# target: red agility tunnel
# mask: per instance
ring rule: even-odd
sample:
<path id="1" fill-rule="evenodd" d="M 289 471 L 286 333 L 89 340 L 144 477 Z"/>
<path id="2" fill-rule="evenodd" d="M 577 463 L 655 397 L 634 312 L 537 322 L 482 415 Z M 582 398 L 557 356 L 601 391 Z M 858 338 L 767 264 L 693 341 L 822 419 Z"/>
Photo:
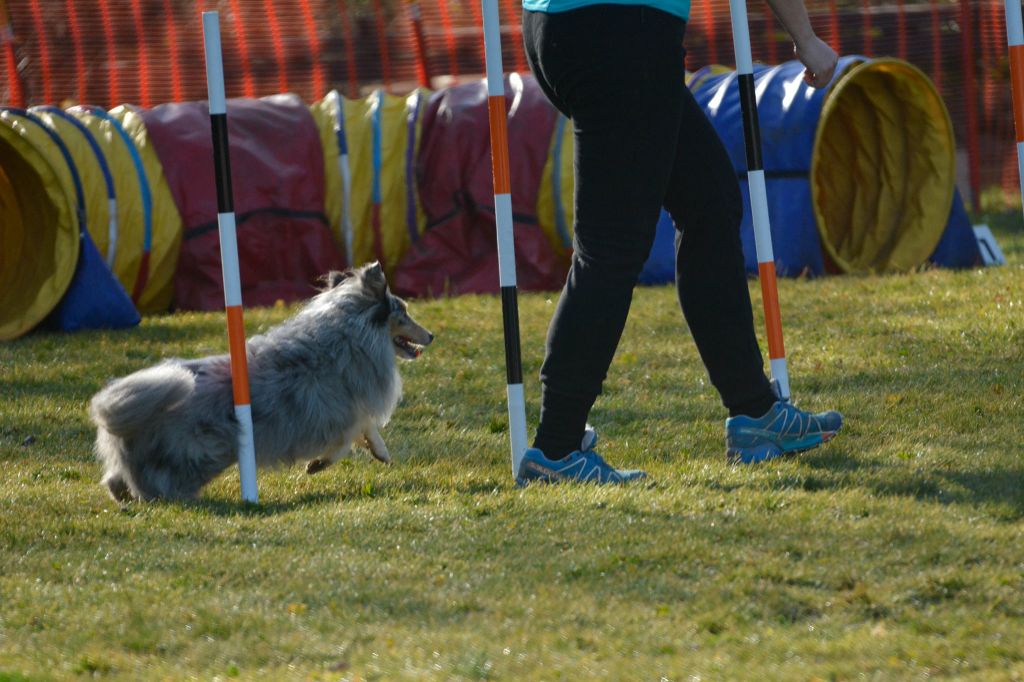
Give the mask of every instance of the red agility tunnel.
<path id="1" fill-rule="evenodd" d="M 249 307 L 306 299 L 315 293 L 316 276 L 346 266 L 342 255 L 332 239 L 325 210 L 324 159 L 318 129 L 304 102 L 292 95 L 279 95 L 257 100 L 231 100 L 227 105 L 243 299 Z M 183 310 L 220 310 L 224 304 L 216 203 L 208 109 L 205 102 L 162 105 L 142 113 L 151 140 L 157 152 L 182 219 L 184 230 L 175 282 L 174 305 Z"/>
<path id="2" fill-rule="evenodd" d="M 428 221 L 427 230 L 401 261 L 392 286 L 399 295 L 451 295 L 463 293 L 496 293 L 499 287 L 486 83 L 481 81 L 439 91 L 429 100 L 424 117 L 424 130 L 417 167 L 420 200 Z M 563 285 L 568 262 L 563 255 L 557 254 L 538 223 L 537 200 L 543 170 L 548 157 L 557 112 L 551 107 L 534 79 L 513 74 L 505 78 L 509 148 L 516 151 L 510 155 L 511 198 L 515 228 L 517 278 L 519 290 L 557 290 Z"/>

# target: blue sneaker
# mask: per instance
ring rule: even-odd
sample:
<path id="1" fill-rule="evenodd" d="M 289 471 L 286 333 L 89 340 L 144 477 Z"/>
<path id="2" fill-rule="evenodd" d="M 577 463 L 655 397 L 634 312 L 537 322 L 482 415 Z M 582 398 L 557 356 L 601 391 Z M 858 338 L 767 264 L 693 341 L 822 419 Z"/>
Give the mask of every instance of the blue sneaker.
<path id="1" fill-rule="evenodd" d="M 619 484 L 647 477 L 646 473 L 638 470 L 619 470 L 611 466 L 593 449 L 597 441 L 596 431 L 588 425 L 583 437 L 580 450 L 575 451 L 562 460 L 549 460 L 540 449 L 533 448 L 527 449 L 521 462 L 516 481 L 520 486 L 533 481 L 551 483 L 563 481 L 572 482 L 584 482 L 602 484 Z"/>
<path id="2" fill-rule="evenodd" d="M 748 464 L 770 460 L 784 455 L 808 450 L 828 441 L 839 431 L 843 423 L 843 416 L 835 411 L 812 414 L 797 408 L 788 401 L 780 398 L 765 415 L 759 418 L 744 416 L 732 417 L 726 420 L 727 457 L 732 461 Z M 773 390 L 779 395 L 778 387 L 773 380 Z"/>

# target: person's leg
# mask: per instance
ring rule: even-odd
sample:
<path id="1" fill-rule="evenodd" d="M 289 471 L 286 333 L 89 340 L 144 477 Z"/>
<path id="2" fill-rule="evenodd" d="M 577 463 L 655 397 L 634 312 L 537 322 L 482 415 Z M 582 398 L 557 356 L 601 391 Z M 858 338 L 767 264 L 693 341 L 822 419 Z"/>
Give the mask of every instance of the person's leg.
<path id="1" fill-rule="evenodd" d="M 541 51 L 549 51 L 542 44 L 548 39 L 547 22 L 548 14 L 523 10 L 522 17 L 522 32 L 524 44 L 524 50 L 529 67 L 539 86 L 551 104 L 567 118 L 571 116 L 566 106 L 555 93 L 551 84 L 548 80 L 539 56 Z"/>
<path id="2" fill-rule="evenodd" d="M 727 153 L 716 132 L 688 89 L 684 88 L 681 121 L 674 166 L 664 204 L 676 223 L 676 286 L 681 307 L 708 373 L 730 415 L 745 414 L 759 416 L 765 413 L 776 400 L 764 371 L 762 355 L 757 341 L 739 231 L 743 208 L 737 177 Z"/>
<path id="3" fill-rule="evenodd" d="M 550 326 L 541 377 L 543 391 L 540 422 L 534 445 L 550 458 L 559 458 L 579 449 L 588 414 L 601 388 L 622 332 L 636 282 L 653 242 L 656 222 L 669 179 L 683 102 L 680 89 L 684 83 L 683 20 L 649 8 L 606 5 L 550 15 L 526 12 L 524 27 L 528 54 L 541 82 L 559 108 L 573 118 L 575 147 L 575 203 L 574 248 L 571 269 Z"/>
<path id="4" fill-rule="evenodd" d="M 810 414 L 777 397 L 763 372 L 763 361 L 755 334 L 739 230 L 743 209 L 736 176 L 725 149 L 702 111 L 687 90 L 684 102 L 676 159 L 665 204 L 681 232 L 677 236 L 677 290 L 683 311 L 710 377 L 731 415 L 726 421 L 726 450 L 729 460 L 752 464 L 813 448 L 833 438 L 842 427 L 843 415 L 833 411 Z"/>

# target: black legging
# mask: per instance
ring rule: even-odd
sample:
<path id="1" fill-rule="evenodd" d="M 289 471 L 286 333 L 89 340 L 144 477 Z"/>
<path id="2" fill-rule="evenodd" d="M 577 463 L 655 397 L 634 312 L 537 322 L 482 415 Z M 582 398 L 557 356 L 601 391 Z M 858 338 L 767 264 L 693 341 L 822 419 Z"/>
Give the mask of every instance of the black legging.
<path id="1" fill-rule="evenodd" d="M 635 284 L 652 246 L 660 208 L 665 206 L 679 230 L 676 241 L 676 283 L 681 307 L 711 380 L 731 414 L 762 415 L 774 401 L 755 334 L 739 230 L 743 211 L 737 178 L 722 143 L 685 84 L 683 37 L 686 23 L 673 15 L 645 6 L 597 5 L 560 13 L 523 12 L 524 41 L 530 66 L 548 98 L 575 126 L 575 214 L 573 262 L 548 332 L 545 360 L 541 369 L 542 395 L 541 417 L 534 445 L 554 459 L 579 448 L 587 416 L 601 388 L 625 324 Z"/>

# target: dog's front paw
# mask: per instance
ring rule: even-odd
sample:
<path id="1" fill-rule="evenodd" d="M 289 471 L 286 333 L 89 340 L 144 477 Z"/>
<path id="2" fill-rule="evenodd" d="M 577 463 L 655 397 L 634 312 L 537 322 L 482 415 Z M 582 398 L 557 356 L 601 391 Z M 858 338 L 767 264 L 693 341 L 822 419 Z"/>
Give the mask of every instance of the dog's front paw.
<path id="1" fill-rule="evenodd" d="M 371 449 L 371 453 L 375 459 L 387 465 L 391 465 L 392 461 L 390 455 L 386 450 L 382 451 L 375 449 Z"/>
<path id="2" fill-rule="evenodd" d="M 327 468 L 332 462 L 328 459 L 313 459 L 308 462 L 306 468 L 306 474 L 314 474 Z"/>
<path id="3" fill-rule="evenodd" d="M 379 432 L 376 428 L 371 427 L 364 435 L 365 442 L 374 458 L 383 463 L 389 465 L 392 463 L 390 454 Z"/>

